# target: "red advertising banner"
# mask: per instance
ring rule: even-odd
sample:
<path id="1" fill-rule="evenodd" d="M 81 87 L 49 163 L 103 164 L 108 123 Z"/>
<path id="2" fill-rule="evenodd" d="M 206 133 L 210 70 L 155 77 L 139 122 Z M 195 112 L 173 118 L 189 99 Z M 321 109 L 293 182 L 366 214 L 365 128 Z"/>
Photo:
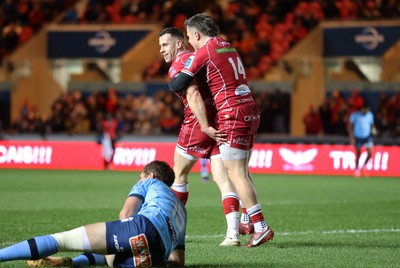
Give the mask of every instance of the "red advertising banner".
<path id="1" fill-rule="evenodd" d="M 353 175 L 355 167 L 354 147 L 346 145 L 300 145 L 288 144 L 255 144 L 249 164 L 251 172 L 262 174 L 304 174 L 327 175 Z M 52 169 L 66 169 L 99 170 L 103 169 L 102 151 L 101 146 L 93 142 L 33 141 L 0 141 L 0 168 Z M 114 170 L 139 171 L 149 162 L 156 159 L 165 161 L 172 165 L 175 147 L 175 143 L 148 143 L 122 142 L 117 144 L 113 161 L 108 168 Z M 371 176 L 377 176 L 400 177 L 400 147 L 392 146 L 374 146 L 373 155 L 366 167 Z M 362 152 L 360 162 L 365 162 L 366 152 Z M 192 171 L 199 171 L 201 164 L 197 163 Z"/>
<path id="2" fill-rule="evenodd" d="M 85 142 L 75 141 L 71 142 L 61 141 L 13 141 L 0 141 L 0 168 L 42 169 L 65 169 L 88 170 L 103 170 L 102 150 L 101 146 L 93 142 Z"/>

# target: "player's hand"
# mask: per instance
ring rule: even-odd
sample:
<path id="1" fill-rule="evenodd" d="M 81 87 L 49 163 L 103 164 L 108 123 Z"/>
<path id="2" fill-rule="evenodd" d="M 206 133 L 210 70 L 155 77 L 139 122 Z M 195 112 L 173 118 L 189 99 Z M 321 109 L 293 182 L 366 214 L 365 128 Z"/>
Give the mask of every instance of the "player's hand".
<path id="1" fill-rule="evenodd" d="M 201 130 L 208 135 L 210 137 L 215 140 L 219 143 L 223 143 L 227 142 L 227 134 L 225 133 L 221 130 L 217 130 L 214 128 L 210 126 Z"/>

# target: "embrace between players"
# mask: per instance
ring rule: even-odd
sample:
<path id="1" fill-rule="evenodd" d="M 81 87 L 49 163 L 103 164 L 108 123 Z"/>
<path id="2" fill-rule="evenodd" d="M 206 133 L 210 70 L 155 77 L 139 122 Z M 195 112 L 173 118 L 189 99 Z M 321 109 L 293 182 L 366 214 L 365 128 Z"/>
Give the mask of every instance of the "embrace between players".
<path id="1" fill-rule="evenodd" d="M 220 246 L 240 246 L 239 234 L 253 234 L 244 247 L 256 247 L 273 239 L 274 234 L 265 221 L 250 174 L 248 164 L 260 118 L 259 112 L 247 83 L 245 70 L 240 57 L 236 50 L 225 40 L 217 36 L 219 32 L 218 27 L 210 17 L 202 13 L 194 16 L 185 21 L 188 40 L 196 52 L 189 52 L 185 47 L 183 34 L 179 29 L 172 27 L 163 29 L 159 36 L 160 52 L 167 63 L 172 63 L 169 70 L 170 88 L 180 97 L 184 104 L 184 118 L 179 135 L 174 156 L 174 181 L 171 185 L 169 167 L 165 162 L 154 161 L 145 167 L 141 175 L 141 179 L 132 189 L 120 214 L 120 221 L 87 225 L 67 232 L 30 239 L 10 247 L 0 250 L 0 262 L 21 259 L 37 259 L 27 263 L 31 266 L 63 266 L 77 267 L 85 265 L 108 265 L 112 267 L 148 267 L 159 263 L 184 266 L 184 238 L 186 230 L 186 211 L 184 207 L 189 197 L 188 175 L 198 158 L 210 158 L 212 176 L 221 192 L 224 211 L 227 223 L 227 234 Z M 82 250 L 86 253 L 76 258 L 46 257 L 57 252 Z M 161 189 L 164 197 L 158 197 L 155 193 Z M 242 207 L 242 215 L 239 221 L 239 202 Z M 159 185 L 160 180 L 166 185 L 165 189 Z M 154 206 L 157 212 L 147 209 Z M 176 194 L 170 195 L 168 187 Z M 94 233 L 102 234 L 96 237 Z"/>

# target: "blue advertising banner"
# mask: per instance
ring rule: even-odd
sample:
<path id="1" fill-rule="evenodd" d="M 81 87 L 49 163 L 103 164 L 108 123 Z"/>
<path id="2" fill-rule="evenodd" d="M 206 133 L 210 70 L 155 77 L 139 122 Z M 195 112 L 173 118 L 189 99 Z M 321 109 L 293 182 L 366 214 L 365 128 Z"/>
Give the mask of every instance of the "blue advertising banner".
<path id="1" fill-rule="evenodd" d="M 398 41 L 400 37 L 400 26 L 377 26 L 375 27 L 369 26 L 367 27 L 354 27 L 332 28 L 325 28 L 323 31 L 323 38 L 324 56 L 380 56 Z"/>
<path id="2" fill-rule="evenodd" d="M 149 33 L 149 30 L 103 30 L 99 31 L 48 31 L 48 58 L 119 58 L 137 43 L 145 36 Z"/>

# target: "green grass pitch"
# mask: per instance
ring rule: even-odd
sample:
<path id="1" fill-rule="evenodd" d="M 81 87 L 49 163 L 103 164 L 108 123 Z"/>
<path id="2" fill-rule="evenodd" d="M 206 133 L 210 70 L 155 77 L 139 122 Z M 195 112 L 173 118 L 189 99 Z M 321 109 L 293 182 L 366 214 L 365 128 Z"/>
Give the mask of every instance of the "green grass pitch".
<path id="1" fill-rule="evenodd" d="M 224 238 L 225 224 L 219 191 L 214 182 L 202 183 L 198 172 L 190 175 L 190 194 L 187 206 L 188 212 L 188 222 L 186 252 L 186 267 L 400 267 L 400 180 L 395 178 L 381 178 L 355 179 L 351 177 L 319 176 L 254 175 L 254 181 L 265 218 L 275 232 L 275 239 L 261 247 L 249 249 L 241 247 L 231 248 L 217 246 Z M 89 223 L 117 219 L 119 211 L 129 191 L 140 175 L 132 172 L 87 171 L 0 170 L 0 248 L 31 237 L 66 230 Z M 0 267 L 27 267 L 25 260 L 12 262 L 1 263 Z M 246 243 L 250 236 L 242 236 L 242 243 Z M 79 253 L 65 253 L 66 256 L 75 256 Z"/>

